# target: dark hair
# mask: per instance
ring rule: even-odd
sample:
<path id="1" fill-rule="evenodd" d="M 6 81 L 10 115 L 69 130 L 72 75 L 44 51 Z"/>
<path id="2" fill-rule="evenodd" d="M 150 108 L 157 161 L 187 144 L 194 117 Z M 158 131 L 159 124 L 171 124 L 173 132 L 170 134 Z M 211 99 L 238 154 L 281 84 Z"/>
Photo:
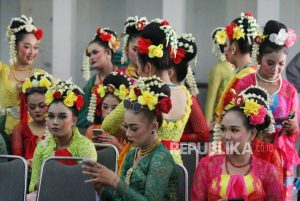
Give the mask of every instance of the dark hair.
<path id="1" fill-rule="evenodd" d="M 266 115 L 263 124 L 253 125 L 250 124 L 250 119 L 246 116 L 245 115 L 243 110 L 241 107 L 237 107 L 235 106 L 227 111 L 226 113 L 231 111 L 235 111 L 239 112 L 241 117 L 242 117 L 244 125 L 245 125 L 248 130 L 253 129 L 251 128 L 256 128 L 257 132 L 263 131 L 265 129 L 271 124 L 271 119 L 269 115 Z M 266 100 L 267 102 L 268 98 L 268 95 L 262 90 L 259 88 L 253 87 L 245 90 L 244 93 L 245 95 L 250 94 L 255 94 L 256 96 L 260 96 Z M 264 101 L 258 98 L 254 97 L 250 98 L 253 99 L 259 104 L 262 105 L 267 109 L 268 109 L 268 107 Z"/>
<path id="2" fill-rule="evenodd" d="M 128 47 L 130 41 L 136 38 L 140 37 L 141 33 L 141 30 L 138 30 L 136 26 L 136 19 L 132 17 L 129 17 L 125 23 L 124 22 L 125 29 L 124 31 L 128 36 L 126 47 Z M 141 21 L 143 21 L 143 22 L 147 23 L 147 20 L 146 19 Z"/>
<path id="3" fill-rule="evenodd" d="M 163 120 L 162 114 L 159 114 L 159 115 L 154 111 L 156 110 L 151 111 L 147 109 L 143 108 L 141 108 L 140 112 L 142 112 L 149 122 L 150 122 L 156 119 L 158 123 L 158 127 L 161 127 Z M 156 93 L 154 94 L 158 94 L 162 93 L 166 95 L 168 97 L 170 97 L 171 93 L 169 86 L 166 84 L 164 84 L 160 86 L 160 87 L 156 85 L 149 85 L 150 91 Z M 162 83 L 161 81 L 154 78 L 146 81 L 145 80 L 145 84 L 149 84 L 150 82 L 157 81 L 158 83 Z M 132 109 L 132 107 L 128 109 Z"/>
<path id="4" fill-rule="evenodd" d="M 247 35 L 245 38 L 244 39 L 234 40 L 230 40 L 230 44 L 235 43 L 236 43 L 241 53 L 241 54 L 245 54 L 250 53 L 250 55 L 252 50 L 252 46 L 254 39 L 252 37 L 248 39 Z M 240 23 L 242 26 L 243 24 L 243 28 L 246 36 L 247 34 L 249 32 L 247 31 L 250 27 L 249 24 L 250 26 L 249 20 L 246 18 L 236 18 L 236 19 L 232 21 L 237 24 L 238 27 Z M 242 23 L 241 23 L 238 22 L 242 20 Z"/>
<path id="5" fill-rule="evenodd" d="M 47 88 L 45 87 L 33 87 L 26 89 L 25 94 L 25 96 L 27 101 L 28 96 L 34 93 L 45 94 L 47 92 Z M 41 80 L 41 78 L 46 74 L 36 74 L 38 75 L 32 75 L 30 78 L 29 77 L 30 81 L 37 80 Z M 52 80 L 50 78 L 46 77 L 46 79 L 48 79 L 52 84 Z"/>
<path id="6" fill-rule="evenodd" d="M 267 38 L 260 44 L 259 49 L 259 57 L 257 58 L 261 59 L 262 56 L 269 53 L 276 52 L 283 50 L 285 54 L 288 54 L 288 48 L 284 45 L 278 45 L 273 42 L 272 43 L 269 39 L 269 36 L 273 33 L 278 34 L 281 29 L 286 29 L 284 30 L 288 31 L 287 26 L 282 23 L 279 22 L 274 20 L 269 20 L 265 25 L 263 34 L 267 36 Z"/>
<path id="7" fill-rule="evenodd" d="M 101 46 L 107 50 L 109 50 L 111 53 L 111 58 L 112 64 L 114 59 L 115 54 L 113 50 L 113 49 L 110 48 L 108 42 L 101 39 L 100 37 L 100 33 L 97 31 L 95 36 L 94 39 L 88 44 L 91 45 L 93 43 L 95 43 Z M 108 28 L 100 28 L 104 31 L 111 34 L 117 38 L 117 33 L 112 30 Z"/>
<path id="8" fill-rule="evenodd" d="M 185 49 L 185 56 L 184 56 L 179 64 L 175 64 L 174 62 L 174 66 L 176 73 L 176 79 L 180 82 L 182 82 L 186 77 L 188 69 L 189 63 L 192 59 L 194 59 L 197 53 L 197 46 L 195 42 L 188 40 L 182 37 L 181 36 L 178 40 L 178 43 L 188 44 L 193 47 L 193 51 L 192 53 L 188 51 L 188 47 L 185 47 L 183 44 L 183 47 L 178 47 Z"/>
<path id="9" fill-rule="evenodd" d="M 167 48 L 166 44 L 167 46 L 167 41 L 165 32 L 161 28 L 161 24 L 157 22 L 152 22 L 145 26 L 145 27 L 141 33 L 141 37 L 146 39 L 150 39 L 153 45 L 156 45 L 163 44 L 163 57 L 161 58 L 156 57 L 152 58 L 148 58 L 148 54 L 140 54 L 138 51 L 138 60 L 143 67 L 148 62 L 154 65 L 157 70 L 160 71 L 167 70 L 172 68 L 173 64 L 171 60 L 171 57 L 169 49 L 170 48 L 169 43 Z"/>
<path id="10" fill-rule="evenodd" d="M 218 45 L 220 49 L 221 53 L 224 53 L 224 50 L 226 45 L 217 44 L 215 41 L 215 36 L 217 32 L 224 29 L 225 28 L 220 27 L 220 28 L 215 29 L 212 34 L 212 41 Z"/>

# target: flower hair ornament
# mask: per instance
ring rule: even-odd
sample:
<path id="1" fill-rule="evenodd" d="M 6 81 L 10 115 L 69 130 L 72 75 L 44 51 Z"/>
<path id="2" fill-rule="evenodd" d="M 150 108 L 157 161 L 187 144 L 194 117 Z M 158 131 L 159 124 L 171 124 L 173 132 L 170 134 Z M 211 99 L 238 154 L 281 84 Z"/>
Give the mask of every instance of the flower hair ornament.
<path id="1" fill-rule="evenodd" d="M 171 99 L 165 94 L 163 93 L 157 93 L 153 91 L 151 91 L 151 87 L 156 87 L 161 88 L 164 84 L 157 76 L 153 76 L 151 77 L 141 77 L 137 82 L 136 86 L 131 86 L 130 91 L 128 96 L 123 102 L 125 108 L 128 108 L 132 106 L 133 111 L 135 112 L 139 112 L 141 108 L 144 108 L 154 112 L 158 115 L 161 115 L 163 113 L 168 114 L 172 107 Z"/>
<path id="2" fill-rule="evenodd" d="M 260 33 L 259 30 L 259 26 L 256 21 L 256 20 L 251 13 L 241 13 L 240 18 L 239 18 L 237 23 L 235 22 L 233 22 L 227 26 L 226 27 L 225 29 L 228 39 L 237 41 L 241 39 L 245 40 L 246 39 L 247 39 L 250 45 L 254 42 L 251 41 L 254 40 L 256 36 Z M 255 57 L 253 60 L 252 56 L 255 55 L 256 58 L 257 54 L 255 51 L 256 51 L 256 49 L 252 47 L 251 56 L 252 65 L 256 65 L 256 61 Z M 248 24 L 248 28 L 246 30 L 244 27 L 245 20 L 247 20 L 246 23 Z"/>
<path id="3" fill-rule="evenodd" d="M 95 36 L 95 40 L 98 36 L 99 40 L 100 40 L 108 44 L 108 47 L 114 52 L 120 47 L 120 43 L 117 37 L 115 36 L 116 34 L 115 32 L 108 28 L 103 28 L 99 27 L 96 31 Z M 87 48 L 84 49 L 83 60 L 83 77 L 86 81 L 90 79 L 90 61 L 88 56 L 87 55 Z M 110 33 L 111 32 L 115 33 L 115 35 L 114 34 Z"/>
<path id="4" fill-rule="evenodd" d="M 225 46 L 226 44 L 227 39 L 227 35 L 224 27 L 217 27 L 219 28 L 214 29 L 211 34 L 212 42 L 212 52 L 218 59 L 222 61 L 226 61 L 226 58 L 224 53 L 222 53 L 220 46 Z"/>
<path id="5" fill-rule="evenodd" d="M 285 45 L 288 49 L 289 48 L 294 45 L 295 41 L 297 40 L 297 36 L 294 30 L 289 28 L 287 32 L 283 27 L 278 33 L 274 33 L 270 34 L 269 39 L 269 40 L 277 45 L 281 46 Z"/>
<path id="6" fill-rule="evenodd" d="M 194 55 L 196 54 L 196 50 L 192 44 L 195 44 L 195 39 L 192 35 L 191 33 L 184 33 L 178 36 L 178 47 L 176 57 L 175 56 L 172 51 L 171 55 L 171 59 L 172 57 L 174 63 L 177 64 L 178 64 L 189 54 L 193 55 L 193 57 L 197 57 Z M 193 74 L 192 68 L 189 64 L 186 77 L 186 81 L 193 95 L 196 96 L 199 94 L 199 89 L 198 91 L 197 83 Z"/>
<path id="7" fill-rule="evenodd" d="M 106 85 L 106 86 L 102 83 L 101 83 L 93 87 L 90 102 L 89 109 L 87 117 L 87 121 L 94 122 L 95 116 L 101 116 L 101 110 L 96 108 L 101 105 L 105 96 L 109 94 L 114 96 L 118 98 L 119 100 L 123 101 L 129 94 L 129 87 L 127 87 L 123 84 L 122 84 L 117 88 L 115 85 L 111 84 Z M 133 80 L 124 76 L 122 72 L 112 72 L 111 74 L 114 76 L 121 75 L 128 79 L 129 85 L 131 85 L 133 81 Z"/>
<path id="8" fill-rule="evenodd" d="M 28 89 L 32 88 L 43 87 L 48 89 L 49 88 L 53 85 L 54 79 L 50 74 L 46 73 L 40 73 L 36 72 L 30 77 L 25 79 L 24 83 L 22 85 L 22 92 L 25 94 Z"/>
<path id="9" fill-rule="evenodd" d="M 16 63 L 17 61 L 16 57 L 17 53 L 16 46 L 16 34 L 19 32 L 24 30 L 25 31 L 29 33 L 33 33 L 36 37 L 39 42 L 42 39 L 43 35 L 43 30 L 39 28 L 37 28 L 33 25 L 33 21 L 32 17 L 28 17 L 24 15 L 20 16 L 22 17 L 18 17 L 12 18 L 10 24 L 7 29 L 6 34 L 7 37 L 9 42 L 9 56 L 10 64 L 12 65 Z M 14 22 L 18 22 L 23 25 L 13 28 L 11 28 Z"/>
<path id="10" fill-rule="evenodd" d="M 71 82 L 71 80 L 66 80 L 68 81 L 60 81 L 50 88 L 47 91 L 45 95 L 45 103 L 49 106 L 52 102 L 57 100 L 62 102 L 66 107 L 71 108 L 73 107 L 76 108 L 78 112 L 84 104 L 83 99 L 83 95 L 82 97 L 83 92 L 79 87 Z"/>
<path id="11" fill-rule="evenodd" d="M 157 57 L 158 58 L 162 58 L 163 56 L 163 48 L 168 48 L 171 54 L 173 51 L 174 57 L 176 57 L 178 45 L 177 35 L 174 29 L 170 26 L 168 21 L 157 18 L 153 20 L 149 23 L 155 22 L 153 23 L 159 23 L 160 25 L 160 29 L 164 32 L 166 41 L 166 44 L 160 44 L 156 45 L 149 39 L 141 37 L 138 42 L 138 53 L 143 54 L 147 54 L 149 58 L 153 58 Z"/>
<path id="12" fill-rule="evenodd" d="M 125 23 L 124 30 L 123 42 L 122 51 L 121 64 L 122 64 L 126 63 L 128 59 L 127 56 L 126 52 L 126 48 L 128 41 L 128 39 L 131 33 L 128 31 L 127 30 L 130 26 L 132 31 L 132 32 L 136 33 L 140 33 L 143 29 L 148 23 L 148 21 L 146 17 L 140 17 L 140 18 L 137 16 L 133 17 L 128 17 Z"/>

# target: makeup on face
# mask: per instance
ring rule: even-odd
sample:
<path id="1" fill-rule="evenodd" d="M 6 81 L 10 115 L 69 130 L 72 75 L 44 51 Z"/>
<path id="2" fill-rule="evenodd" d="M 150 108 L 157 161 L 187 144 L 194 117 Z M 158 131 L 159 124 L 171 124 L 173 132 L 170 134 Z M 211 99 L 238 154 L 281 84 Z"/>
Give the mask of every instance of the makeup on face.
<path id="1" fill-rule="evenodd" d="M 17 55 L 18 59 L 18 63 L 22 65 L 32 65 L 33 63 L 36 59 L 39 53 L 39 48 L 38 41 L 35 36 L 34 34 L 26 34 L 23 39 L 18 44 L 17 50 L 18 54 Z"/>

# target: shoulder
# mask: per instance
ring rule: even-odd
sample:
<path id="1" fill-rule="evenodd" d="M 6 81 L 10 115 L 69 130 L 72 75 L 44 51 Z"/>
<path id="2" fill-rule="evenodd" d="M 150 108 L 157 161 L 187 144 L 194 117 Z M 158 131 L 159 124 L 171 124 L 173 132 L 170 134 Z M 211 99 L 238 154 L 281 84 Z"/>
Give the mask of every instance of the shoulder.
<path id="1" fill-rule="evenodd" d="M 44 70 L 39 68 L 34 68 L 34 72 L 43 73 L 48 73 Z"/>
<path id="2" fill-rule="evenodd" d="M 4 72 L 5 71 L 9 71 L 9 66 L 8 65 L 4 63 L 0 60 L 0 73 Z"/>
<path id="3" fill-rule="evenodd" d="M 289 94 L 297 94 L 297 91 L 295 87 L 288 81 L 284 79 L 282 79 L 282 86 L 281 90 L 284 90 L 285 92 L 289 92 Z"/>
<path id="4" fill-rule="evenodd" d="M 256 174 L 257 173 L 261 172 L 264 176 L 264 173 L 273 174 L 279 174 L 275 172 L 277 171 L 276 170 L 275 166 L 268 162 L 262 159 L 256 157 L 252 155 L 253 168 L 257 169 L 256 170 Z"/>

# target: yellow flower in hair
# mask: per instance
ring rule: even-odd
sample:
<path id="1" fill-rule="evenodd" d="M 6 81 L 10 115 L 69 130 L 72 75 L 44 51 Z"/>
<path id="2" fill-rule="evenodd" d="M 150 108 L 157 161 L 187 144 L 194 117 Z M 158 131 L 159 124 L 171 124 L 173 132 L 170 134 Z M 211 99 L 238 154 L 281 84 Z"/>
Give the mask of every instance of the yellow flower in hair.
<path id="1" fill-rule="evenodd" d="M 76 95 L 73 91 L 69 90 L 67 91 L 67 95 L 66 97 L 63 101 L 66 106 L 69 107 L 73 107 L 76 100 L 77 100 L 77 96 Z"/>
<path id="2" fill-rule="evenodd" d="M 243 29 L 241 27 L 237 26 L 234 28 L 233 39 L 239 40 L 241 38 L 245 38 L 245 33 Z"/>
<path id="3" fill-rule="evenodd" d="M 22 85 L 22 92 L 25 93 L 27 89 L 32 87 L 32 84 L 30 80 L 28 79 L 26 79 Z"/>
<path id="4" fill-rule="evenodd" d="M 48 90 L 45 95 L 45 102 L 48 106 L 49 105 L 53 102 L 54 98 L 53 95 L 53 91 L 52 90 Z"/>
<path id="5" fill-rule="evenodd" d="M 163 45 L 161 44 L 157 46 L 153 45 L 151 45 L 148 47 L 149 53 L 148 51 L 148 56 L 151 58 L 157 57 L 159 58 L 163 57 Z"/>
<path id="6" fill-rule="evenodd" d="M 47 78 L 43 77 L 40 81 L 39 83 L 39 87 L 44 87 L 49 88 L 51 85 L 52 84 Z"/>
<path id="7" fill-rule="evenodd" d="M 106 93 L 105 86 L 102 85 L 98 87 L 97 92 L 102 99 L 104 97 Z"/>
<path id="8" fill-rule="evenodd" d="M 135 93 L 134 87 L 132 87 L 129 92 L 128 98 L 132 101 L 137 99 L 137 97 Z"/>
<path id="9" fill-rule="evenodd" d="M 224 30 L 220 30 L 216 32 L 215 37 L 216 42 L 220 45 L 224 45 L 225 44 L 227 39 L 227 35 L 225 31 Z"/>
<path id="10" fill-rule="evenodd" d="M 245 105 L 246 106 L 242 107 L 244 111 L 244 114 L 248 117 L 252 115 L 257 115 L 259 112 L 259 108 L 260 110 L 261 105 L 257 103 L 257 101 L 253 99 L 246 99 L 245 101 Z"/>
<path id="11" fill-rule="evenodd" d="M 114 94 L 114 95 L 119 97 L 120 100 L 124 100 L 126 97 L 129 91 L 128 90 L 124 84 L 123 84 L 121 85 L 120 85 L 119 89 L 115 89 Z"/>
<path id="12" fill-rule="evenodd" d="M 149 109 L 150 110 L 154 110 L 156 105 L 157 105 L 158 101 L 158 98 L 150 92 L 148 91 L 142 91 L 142 95 L 138 97 L 138 102 L 142 105 L 147 105 Z"/>

